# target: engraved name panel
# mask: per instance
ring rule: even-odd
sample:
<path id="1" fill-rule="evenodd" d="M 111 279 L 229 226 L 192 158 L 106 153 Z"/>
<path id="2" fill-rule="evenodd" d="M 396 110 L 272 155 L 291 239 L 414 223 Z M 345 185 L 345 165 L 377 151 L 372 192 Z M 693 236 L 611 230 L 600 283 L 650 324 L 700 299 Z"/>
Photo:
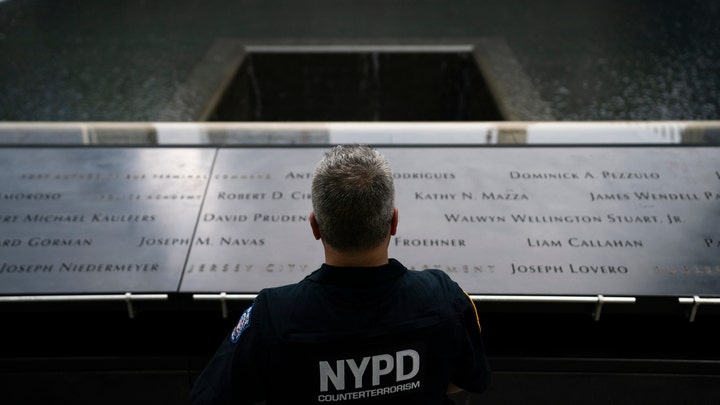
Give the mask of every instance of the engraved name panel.
<path id="1" fill-rule="evenodd" d="M 391 241 L 390 254 L 412 269 L 441 268 L 471 293 L 490 294 L 719 295 L 720 291 L 720 159 L 716 148 L 614 147 L 493 148 L 473 147 L 382 147 L 394 171 L 400 222 L 397 235 Z M 220 150 L 217 159 L 182 284 L 183 291 L 258 292 L 261 288 L 295 282 L 316 269 L 323 259 L 320 243 L 313 238 L 306 218 L 311 210 L 309 191 L 313 167 L 322 156 L 323 148 L 255 148 Z"/>
<path id="2" fill-rule="evenodd" d="M 394 171 L 400 222 L 397 235 L 391 241 L 389 254 L 413 269 L 441 268 L 472 294 L 720 295 L 720 155 L 714 147 L 381 147 Z M 317 268 L 323 259 L 321 243 L 313 238 L 307 219 L 311 211 L 310 186 L 314 167 L 326 149 L 321 147 L 283 148 L 16 148 L 0 149 L 0 294 L 146 292 L 257 292 L 263 288 L 296 282 Z"/>
<path id="3" fill-rule="evenodd" d="M 317 268 L 323 261 L 322 244 L 314 239 L 309 223 L 309 215 L 312 210 L 310 191 L 313 167 L 322 157 L 325 150 L 320 148 L 277 149 L 254 148 L 250 149 L 223 149 L 218 152 L 181 287 L 182 291 L 207 292 L 225 291 L 254 293 L 265 287 L 275 286 L 297 282 Z"/>
<path id="4" fill-rule="evenodd" d="M 215 149 L 151 148 L 30 148 L 0 150 L 0 293 L 7 294 L 163 292 L 177 291 L 213 160 Z"/>
<path id="5" fill-rule="evenodd" d="M 401 226 L 391 244 L 391 253 L 412 268 L 436 267 L 445 270 L 469 292 L 495 294 L 715 295 L 720 293 L 720 251 L 716 247 L 720 225 L 720 183 L 717 177 L 720 155 L 713 148 L 569 148 L 436 149 L 414 150 L 389 149 L 385 152 L 396 170 Z"/>

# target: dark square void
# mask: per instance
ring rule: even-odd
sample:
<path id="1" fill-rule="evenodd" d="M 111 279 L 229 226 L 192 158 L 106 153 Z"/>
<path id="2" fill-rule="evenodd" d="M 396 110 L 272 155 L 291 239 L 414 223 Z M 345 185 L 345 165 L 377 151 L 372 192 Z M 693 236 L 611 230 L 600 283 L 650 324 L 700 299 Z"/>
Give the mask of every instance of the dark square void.
<path id="1" fill-rule="evenodd" d="M 247 55 L 210 117 L 210 121 L 498 121 L 502 118 L 471 53 L 401 53 L 367 52 L 363 53 L 251 53 Z"/>

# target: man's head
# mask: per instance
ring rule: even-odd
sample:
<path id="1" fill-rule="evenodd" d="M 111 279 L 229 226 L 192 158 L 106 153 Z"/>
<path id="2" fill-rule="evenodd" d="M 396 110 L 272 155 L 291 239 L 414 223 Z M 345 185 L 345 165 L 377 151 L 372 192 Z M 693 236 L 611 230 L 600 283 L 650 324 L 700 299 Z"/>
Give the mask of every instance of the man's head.
<path id="1" fill-rule="evenodd" d="M 378 151 L 366 146 L 354 145 L 352 146 L 337 146 L 328 152 L 315 168 L 312 184 L 312 201 L 315 220 L 324 243 L 339 251 L 356 252 L 376 247 L 385 241 L 389 235 L 394 214 L 394 187 L 392 173 L 388 162 Z"/>

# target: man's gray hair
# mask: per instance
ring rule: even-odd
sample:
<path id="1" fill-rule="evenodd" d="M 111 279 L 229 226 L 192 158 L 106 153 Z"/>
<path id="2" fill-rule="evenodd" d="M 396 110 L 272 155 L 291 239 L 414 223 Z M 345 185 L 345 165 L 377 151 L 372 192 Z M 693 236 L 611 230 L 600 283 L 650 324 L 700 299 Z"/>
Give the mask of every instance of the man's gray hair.
<path id="1" fill-rule="evenodd" d="M 394 210 L 394 184 L 391 168 L 386 158 L 373 148 L 361 145 L 340 145 L 330 150 L 316 166 L 312 182 L 312 202 L 315 219 L 318 224 L 323 241 L 339 251 L 356 251 L 376 247 L 388 237 Z"/>

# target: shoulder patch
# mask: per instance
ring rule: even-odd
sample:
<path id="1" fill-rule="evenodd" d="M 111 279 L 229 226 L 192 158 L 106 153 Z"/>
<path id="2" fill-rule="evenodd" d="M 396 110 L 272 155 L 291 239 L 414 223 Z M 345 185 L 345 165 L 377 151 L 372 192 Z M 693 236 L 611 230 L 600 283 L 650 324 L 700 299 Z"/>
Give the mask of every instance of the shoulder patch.
<path id="1" fill-rule="evenodd" d="M 231 335 L 231 339 L 232 343 L 237 343 L 243 331 L 247 329 L 250 325 L 251 317 L 251 313 L 253 306 L 252 305 L 244 311 L 240 318 L 239 322 L 233 330 Z"/>

